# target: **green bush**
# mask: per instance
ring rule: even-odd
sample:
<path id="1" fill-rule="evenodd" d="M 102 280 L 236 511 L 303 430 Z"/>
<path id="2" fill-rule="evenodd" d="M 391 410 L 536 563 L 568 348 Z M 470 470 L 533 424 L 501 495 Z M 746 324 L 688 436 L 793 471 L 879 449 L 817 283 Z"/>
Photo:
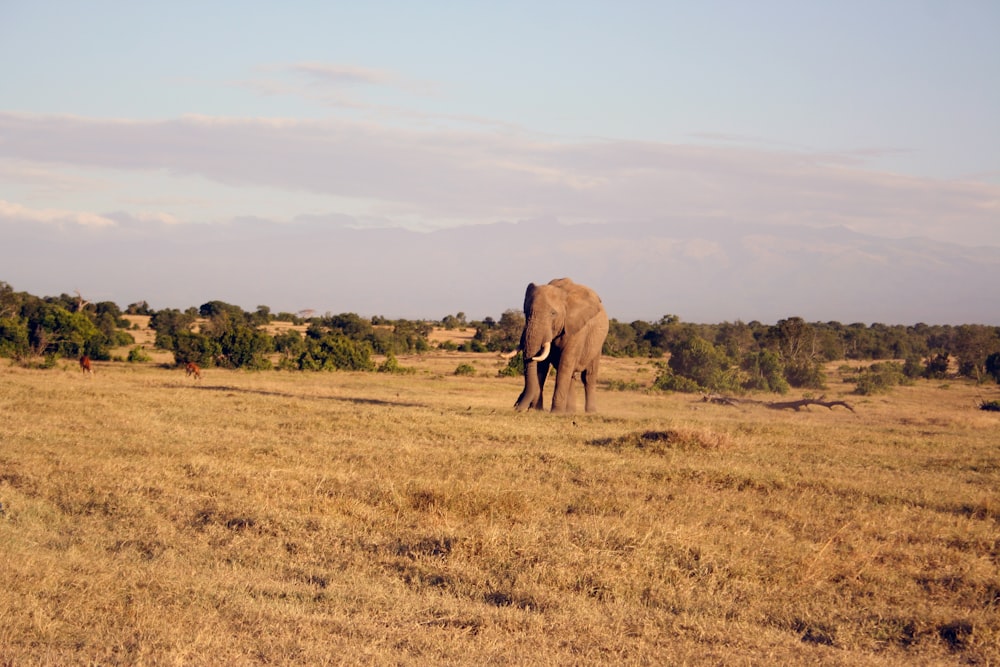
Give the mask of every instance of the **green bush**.
<path id="1" fill-rule="evenodd" d="M 787 365 L 785 369 L 785 378 L 789 385 L 798 388 L 806 388 L 821 389 L 825 388 L 825 374 L 819 361 L 817 360 L 802 360 Z"/>
<path id="2" fill-rule="evenodd" d="M 654 379 L 652 387 L 664 391 L 675 391 L 685 393 L 697 393 L 706 390 L 694 380 L 677 374 L 668 366 L 661 365 L 661 370 Z"/>
<path id="3" fill-rule="evenodd" d="M 281 357 L 276 366 L 276 370 L 283 370 L 288 371 L 295 370 L 299 370 L 298 363 L 297 365 L 296 361 L 289 357 Z"/>
<path id="4" fill-rule="evenodd" d="M 476 374 L 476 370 L 471 364 L 463 363 L 458 365 L 454 372 L 455 375 L 462 376 L 473 376 Z"/>
<path id="5" fill-rule="evenodd" d="M 741 392 L 745 373 L 733 364 L 723 349 L 698 336 L 691 336 L 673 349 L 666 368 L 661 373 L 654 385 L 662 389 L 689 392 L 706 391 L 729 392 Z"/>
<path id="6" fill-rule="evenodd" d="M 859 373 L 855 393 L 861 395 L 870 395 L 886 393 L 896 386 L 904 383 L 911 382 L 904 373 L 904 366 L 896 362 L 882 362 L 873 364 Z"/>
<path id="7" fill-rule="evenodd" d="M 949 354 L 946 352 L 941 352 L 927 360 L 924 376 L 929 379 L 943 379 L 947 377 L 949 368 Z"/>
<path id="8" fill-rule="evenodd" d="M 478 340 L 474 339 L 467 341 L 458 347 L 458 351 L 469 352 L 474 352 L 479 353 L 488 351 L 488 348 Z"/>
<path id="9" fill-rule="evenodd" d="M 399 364 L 395 355 L 391 351 L 388 352 L 384 361 L 376 370 L 381 373 L 406 374 L 414 374 L 417 369 L 410 367 L 404 367 Z"/>
<path id="10" fill-rule="evenodd" d="M 622 380 L 611 380 L 607 382 L 607 389 L 615 391 L 639 391 L 643 388 L 637 381 L 633 380 L 627 382 Z"/>
<path id="11" fill-rule="evenodd" d="M 692 336 L 674 349 L 668 363 L 669 367 L 674 374 L 693 381 L 698 386 L 707 388 L 715 384 L 727 365 L 727 359 L 724 353 L 718 349 L 708 341 L 698 336 Z"/>
<path id="12" fill-rule="evenodd" d="M 307 339 L 307 351 L 302 353 L 298 360 L 299 368 L 303 370 L 341 370 L 370 371 L 375 370 L 375 364 L 371 358 L 372 352 L 371 344 L 366 341 L 359 341 L 353 340 L 340 333 L 329 333 L 318 339 L 312 338 Z"/>
<path id="13" fill-rule="evenodd" d="M 908 378 L 913 379 L 923 377 L 926 371 L 926 367 L 918 355 L 908 355 L 905 360 L 902 369 L 903 374 Z"/>
<path id="14" fill-rule="evenodd" d="M 127 359 L 128 362 L 133 363 L 143 363 L 151 361 L 151 358 L 140 345 L 130 349 Z"/>
<path id="15" fill-rule="evenodd" d="M 135 338 L 125 330 L 121 329 L 115 330 L 110 338 L 110 344 L 114 347 L 120 347 L 135 344 Z"/>
<path id="16" fill-rule="evenodd" d="M 498 376 L 503 377 L 521 377 L 524 375 L 525 369 L 523 353 L 519 351 L 515 356 L 508 360 L 507 365 L 498 371 Z"/>

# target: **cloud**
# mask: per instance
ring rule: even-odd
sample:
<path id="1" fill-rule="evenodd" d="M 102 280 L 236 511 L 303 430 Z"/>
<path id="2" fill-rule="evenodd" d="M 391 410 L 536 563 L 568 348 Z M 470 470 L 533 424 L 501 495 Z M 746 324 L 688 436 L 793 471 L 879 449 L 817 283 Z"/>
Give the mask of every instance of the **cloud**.
<path id="1" fill-rule="evenodd" d="M 178 175 L 196 175 L 228 187 L 273 188 L 288 193 L 292 208 L 296 191 L 366 202 L 366 215 L 439 226 L 546 217 L 572 222 L 656 219 L 663 215 L 682 216 L 692 221 L 717 218 L 798 226 L 844 226 L 860 232 L 886 236 L 922 236 L 970 244 L 1000 245 L 1000 226 L 995 225 L 1000 184 L 942 181 L 865 170 L 855 164 L 857 157 L 760 148 L 628 141 L 570 141 L 535 137 L 522 132 L 462 127 L 415 128 L 339 119 L 306 120 L 188 116 L 163 120 L 119 120 L 33 114 L 0 113 L 0 157 L 47 163 L 137 171 L 161 170 Z M 287 219 L 305 212 L 289 209 Z"/>
<path id="2" fill-rule="evenodd" d="M 336 85 L 374 84 L 379 85 L 393 84 L 397 78 L 387 71 L 355 66 L 343 65 L 315 62 L 302 62 L 287 67 L 290 71 L 304 74 L 316 80 Z"/>
<path id="3" fill-rule="evenodd" d="M 180 220 L 169 213 L 141 211 L 134 216 L 140 223 L 152 223 L 170 225 L 175 225 L 182 224 Z"/>
<path id="4" fill-rule="evenodd" d="M 100 187 L 99 183 L 94 179 L 71 174 L 66 174 L 51 167 L 16 160 L 14 161 L 0 162 L 0 181 L 8 185 L 17 185 L 45 193 L 54 196 L 58 196 L 62 193 L 75 191 L 84 188 L 91 188 Z"/>
<path id="5" fill-rule="evenodd" d="M 258 75 L 248 79 L 237 81 L 233 84 L 263 96 L 279 96 L 296 97 L 343 110 L 362 111 L 370 114 L 403 117 L 425 117 L 413 112 L 364 101 L 362 93 L 378 89 L 394 89 L 411 95 L 428 96 L 436 93 L 438 86 L 432 83 L 404 78 L 391 71 L 348 65 L 320 62 L 301 62 L 291 64 L 269 65 L 258 68 Z"/>
<path id="6" fill-rule="evenodd" d="M 525 285 L 566 275 L 599 291 L 610 315 L 622 321 L 653 320 L 671 312 L 692 323 L 758 319 L 769 323 L 795 314 L 811 321 L 1000 324 L 1000 294 L 990 288 L 1000 274 L 1000 248 L 969 248 L 947 243 L 876 238 L 841 228 L 816 229 L 749 225 L 713 219 L 697 227 L 669 218 L 647 223 L 570 225 L 538 220 L 418 232 L 401 229 L 362 229 L 310 218 L 284 224 L 258 218 L 206 225 L 141 224 L 124 217 L 117 228 L 67 226 L 57 235 L 39 225 L 17 224 L 0 215 L 0 238 L 15 240 L 0 246 L 0 279 L 19 289 L 44 296 L 78 288 L 92 300 L 109 300 L 123 305 L 145 299 L 155 308 L 189 308 L 216 298 L 251 310 L 263 303 L 277 311 L 355 312 L 365 316 L 436 318 L 463 310 L 476 319 L 520 307 Z"/>
<path id="7" fill-rule="evenodd" d="M 33 209 L 11 202 L 0 200 L 0 221 L 7 222 L 20 222 L 37 223 L 51 225 L 76 225 L 84 227 L 108 227 L 113 226 L 117 223 L 111 218 L 93 213 L 54 209 Z"/>
<path id="8" fill-rule="evenodd" d="M 425 96 L 435 93 L 438 85 L 428 82 L 405 78 L 391 71 L 356 66 L 319 62 L 301 62 L 286 66 L 287 71 L 304 76 L 309 80 L 311 86 L 320 86 L 333 89 L 342 90 L 346 87 L 375 86 L 395 88 L 410 94 Z"/>

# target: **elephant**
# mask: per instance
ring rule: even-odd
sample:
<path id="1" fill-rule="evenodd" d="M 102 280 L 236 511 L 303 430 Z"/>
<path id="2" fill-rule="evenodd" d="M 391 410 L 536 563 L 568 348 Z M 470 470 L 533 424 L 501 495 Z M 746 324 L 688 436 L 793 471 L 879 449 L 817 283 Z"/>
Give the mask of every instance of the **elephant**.
<path id="1" fill-rule="evenodd" d="M 555 386 L 551 406 L 551 413 L 574 412 L 573 380 L 578 372 L 584 385 L 587 413 L 596 411 L 596 384 L 603 345 L 609 330 L 609 319 L 599 296 L 592 289 L 574 282 L 568 278 L 560 278 L 543 285 L 529 284 L 525 292 L 524 311 L 526 320 L 519 346 L 525 361 L 525 380 L 524 389 L 514 406 L 516 410 L 543 409 L 543 388 L 551 366 L 556 368 Z"/>

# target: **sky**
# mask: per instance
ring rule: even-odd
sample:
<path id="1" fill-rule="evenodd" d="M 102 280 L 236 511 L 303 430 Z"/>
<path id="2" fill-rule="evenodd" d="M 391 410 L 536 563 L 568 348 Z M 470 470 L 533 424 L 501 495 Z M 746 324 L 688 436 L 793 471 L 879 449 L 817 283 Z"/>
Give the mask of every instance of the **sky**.
<path id="1" fill-rule="evenodd" d="M 520 307 L 526 285 L 566 275 L 597 289 L 612 317 L 630 321 L 676 313 L 685 321 L 763 320 L 796 315 L 821 321 L 1000 322 L 1000 3 L 987 0 L 549 2 L 93 2 L 0 0 L 0 228 L 0 281 L 36 295 L 82 292 L 88 299 L 184 308 L 217 299 L 252 308 L 435 318 L 459 311 L 481 317 Z M 497 229 L 516 235 L 518 244 L 499 245 Z M 406 254 L 419 248 L 433 263 Z"/>

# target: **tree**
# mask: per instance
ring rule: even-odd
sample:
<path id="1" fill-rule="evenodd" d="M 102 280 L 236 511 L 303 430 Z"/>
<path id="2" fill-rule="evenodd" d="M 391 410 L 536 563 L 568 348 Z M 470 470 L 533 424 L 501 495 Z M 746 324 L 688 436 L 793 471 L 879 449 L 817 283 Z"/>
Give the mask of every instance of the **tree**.
<path id="1" fill-rule="evenodd" d="M 604 344 L 603 354 L 616 357 L 635 356 L 636 350 L 636 345 L 634 331 L 631 325 L 620 322 L 615 319 L 611 319 L 609 323 L 609 331 Z"/>
<path id="2" fill-rule="evenodd" d="M 252 325 L 257 326 L 262 326 L 269 323 L 272 318 L 270 308 L 265 305 L 258 305 L 256 310 L 249 318 Z"/>
<path id="3" fill-rule="evenodd" d="M 183 313 L 176 309 L 165 309 L 156 312 L 150 319 L 150 327 L 156 331 L 155 346 L 161 349 L 174 350 L 177 336 L 182 332 L 189 332 L 196 319 L 195 315 L 190 313 Z M 201 363 L 196 359 L 186 359 L 185 361 L 195 361 Z"/>
<path id="4" fill-rule="evenodd" d="M 508 309 L 501 316 L 500 320 L 491 327 L 478 327 L 475 337 L 486 349 L 493 352 L 514 350 L 519 346 L 521 336 L 525 323 L 525 319 L 522 311 Z"/>
<path id="5" fill-rule="evenodd" d="M 997 383 L 1000 383 L 1000 352 L 994 352 L 987 357 L 985 364 L 985 369 L 988 375 L 992 377 Z"/>
<path id="6" fill-rule="evenodd" d="M 959 374 L 978 380 L 986 373 L 985 362 L 989 355 L 1000 350 L 1000 339 L 995 328 L 981 325 L 962 325 L 957 328 L 954 343 L 954 353 L 958 362 Z"/>
<path id="7" fill-rule="evenodd" d="M 782 394 L 788 393 L 789 385 L 785 377 L 785 370 L 780 357 L 777 353 L 771 350 L 764 350 L 756 352 L 751 352 L 742 358 L 741 367 L 747 375 L 742 386 L 746 389 L 772 392 Z"/>
<path id="8" fill-rule="evenodd" d="M 60 300 L 49 302 L 37 300 L 27 302 L 23 311 L 26 315 L 30 346 L 34 353 L 40 356 L 48 354 L 64 357 L 74 357 L 83 353 L 87 344 L 101 333 L 84 312 L 71 312 L 65 308 Z"/>
<path id="9" fill-rule="evenodd" d="M 734 359 L 742 359 L 755 349 L 756 343 L 752 331 L 749 326 L 741 321 L 737 321 L 733 323 L 724 322 L 720 325 L 714 342 L 723 348 L 728 356 Z"/>
<path id="10" fill-rule="evenodd" d="M 252 370 L 263 370 L 271 367 L 271 363 L 267 356 L 274 350 L 274 339 L 263 331 L 241 324 L 235 324 L 220 332 L 213 337 L 219 348 L 221 356 L 231 365 L 238 368 L 244 368 Z"/>
<path id="11" fill-rule="evenodd" d="M 464 312 L 460 312 L 455 315 L 448 315 L 441 320 L 441 326 L 449 331 L 457 328 L 466 328 L 466 316 Z"/>
<path id="12" fill-rule="evenodd" d="M 818 352 L 818 340 L 814 328 L 798 316 L 781 320 L 771 329 L 769 337 L 771 346 L 777 350 L 785 367 L 785 377 L 789 384 L 796 387 L 823 388 L 825 380 Z"/>
<path id="13" fill-rule="evenodd" d="M 215 361 L 222 352 L 221 346 L 214 340 L 207 335 L 186 330 L 178 330 L 171 337 L 175 363 L 182 364 L 193 362 L 201 366 L 207 366 L 214 365 Z"/>
<path id="14" fill-rule="evenodd" d="M 851 323 L 842 333 L 845 349 L 845 358 L 850 359 L 870 359 L 872 346 L 871 339 L 871 333 L 864 323 Z"/>
<path id="15" fill-rule="evenodd" d="M 928 358 L 925 367 L 924 376 L 929 379 L 943 379 L 947 377 L 949 366 L 949 354 L 946 352 L 940 352 Z"/>
<path id="16" fill-rule="evenodd" d="M 4 281 L 0 281 L 0 318 L 10 318 L 20 313 L 22 303 L 26 295 L 15 293 L 12 287 Z"/>
<path id="17" fill-rule="evenodd" d="M 9 317 L 0 317 L 0 357 L 8 357 L 16 359 L 24 359 L 30 355 L 30 343 L 27 322 L 19 318 Z"/>
<path id="18" fill-rule="evenodd" d="M 224 315 L 237 322 L 244 322 L 246 319 L 246 313 L 238 306 L 230 304 L 217 300 L 213 300 L 201 305 L 198 311 L 200 316 L 206 318 L 213 319 Z"/>
<path id="19" fill-rule="evenodd" d="M 125 313 L 131 315 L 152 315 L 153 313 L 146 301 L 140 301 L 128 305 L 126 309 Z"/>
<path id="20" fill-rule="evenodd" d="M 373 332 L 373 325 L 367 320 L 354 313 L 342 313 L 338 315 L 329 315 L 323 318 L 322 324 L 334 331 L 338 331 L 349 338 L 356 340 L 364 340 Z"/>

